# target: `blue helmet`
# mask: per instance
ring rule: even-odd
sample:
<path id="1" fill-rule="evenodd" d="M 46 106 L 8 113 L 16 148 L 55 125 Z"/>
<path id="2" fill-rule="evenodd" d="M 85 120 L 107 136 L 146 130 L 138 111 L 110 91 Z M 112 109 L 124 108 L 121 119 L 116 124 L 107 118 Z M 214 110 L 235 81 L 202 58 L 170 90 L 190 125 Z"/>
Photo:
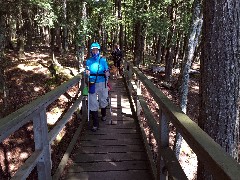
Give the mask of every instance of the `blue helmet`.
<path id="1" fill-rule="evenodd" d="M 93 48 L 96 48 L 100 50 L 100 46 L 99 43 L 95 42 L 93 42 L 90 47 L 91 51 Z"/>
<path id="2" fill-rule="evenodd" d="M 91 55 L 95 60 L 98 60 L 100 55 L 100 47 L 99 43 L 95 42 L 93 44 L 92 42 L 90 49 L 93 50 L 91 49 L 97 48 L 98 50 L 99 51 L 95 54 L 94 52 L 93 54 L 91 50 Z"/>

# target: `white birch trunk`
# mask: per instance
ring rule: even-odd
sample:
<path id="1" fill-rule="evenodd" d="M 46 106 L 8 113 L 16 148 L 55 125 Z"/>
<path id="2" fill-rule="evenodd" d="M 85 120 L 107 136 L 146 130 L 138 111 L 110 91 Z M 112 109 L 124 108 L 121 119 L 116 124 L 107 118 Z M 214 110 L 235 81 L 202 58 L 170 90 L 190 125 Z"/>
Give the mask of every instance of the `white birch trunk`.
<path id="1" fill-rule="evenodd" d="M 190 32 L 189 37 L 188 44 L 185 55 L 183 70 L 182 82 L 181 87 L 181 94 L 180 105 L 183 112 L 186 113 L 187 109 L 187 102 L 188 90 L 189 76 L 189 72 L 192 61 L 193 60 L 194 52 L 198 43 L 198 40 L 201 32 L 202 26 L 202 17 L 201 4 L 201 0 L 194 0 L 193 4 L 193 8 L 192 21 L 189 32 Z M 178 133 L 177 132 L 175 143 L 175 154 L 179 160 L 179 156 L 182 142 L 182 136 Z"/>

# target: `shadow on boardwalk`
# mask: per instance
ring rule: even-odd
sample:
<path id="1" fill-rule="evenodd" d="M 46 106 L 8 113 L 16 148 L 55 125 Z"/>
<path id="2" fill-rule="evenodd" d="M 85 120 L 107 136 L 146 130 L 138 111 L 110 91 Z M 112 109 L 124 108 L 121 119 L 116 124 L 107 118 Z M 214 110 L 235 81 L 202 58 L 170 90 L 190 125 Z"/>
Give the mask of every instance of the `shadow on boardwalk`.
<path id="1" fill-rule="evenodd" d="M 140 133 L 133 118 L 128 97 L 123 80 L 120 78 L 111 82 L 112 89 L 110 92 L 111 99 L 112 115 L 108 110 L 108 120 L 104 122 L 100 121 L 100 129 L 96 132 L 91 132 L 88 128 L 92 125 L 86 125 L 83 132 L 79 138 L 74 150 L 69 159 L 67 169 L 61 179 L 95 179 L 99 180 L 114 179 L 136 179 L 141 180 L 152 179 L 150 168 Z M 111 118 L 112 124 L 107 123 Z"/>

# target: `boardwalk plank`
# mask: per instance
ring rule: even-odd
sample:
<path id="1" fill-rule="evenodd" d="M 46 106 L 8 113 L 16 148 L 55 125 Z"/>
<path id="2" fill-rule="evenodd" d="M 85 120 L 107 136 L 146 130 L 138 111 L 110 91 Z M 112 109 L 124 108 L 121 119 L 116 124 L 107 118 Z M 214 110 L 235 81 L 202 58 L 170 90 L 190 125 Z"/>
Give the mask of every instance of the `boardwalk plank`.
<path id="1" fill-rule="evenodd" d="M 145 152 L 135 152 L 113 153 L 107 152 L 109 153 L 95 154 L 86 154 L 78 152 L 78 153 L 74 155 L 74 162 L 78 163 L 85 162 L 98 162 L 103 161 L 108 162 L 121 161 L 138 160 L 147 160 L 147 156 L 146 156 Z"/>
<path id="2" fill-rule="evenodd" d="M 107 145 L 105 146 L 110 145 L 142 145 L 142 143 L 141 139 L 122 139 L 118 140 L 114 139 L 107 139 L 97 140 L 99 139 L 95 140 L 96 139 L 92 140 L 85 140 L 85 139 L 80 142 L 81 147 L 82 146 L 92 146 Z"/>
<path id="3" fill-rule="evenodd" d="M 149 180 L 151 176 L 148 170 L 134 170 L 130 171 L 114 171 L 96 172 L 84 172 L 80 174 L 81 173 L 69 173 L 66 179 L 71 180 L 80 180 L 78 179 L 85 180 L 123 180 Z"/>
<path id="4" fill-rule="evenodd" d="M 70 173 L 76 172 L 80 173 L 81 172 L 92 172 L 111 171 L 121 171 L 140 170 L 148 170 L 148 166 L 146 163 L 146 161 L 139 161 L 135 160 L 133 161 L 123 161 L 119 162 L 115 161 L 103 162 L 78 163 L 74 163 L 69 170 Z"/>
<path id="5" fill-rule="evenodd" d="M 112 113 L 110 114 L 109 108 L 107 111 L 107 118 L 113 120 L 114 123 L 110 125 L 108 121 L 105 122 L 99 121 L 99 129 L 95 132 L 90 131 L 88 127 L 91 127 L 91 120 L 86 126 L 84 131 L 80 137 L 68 163 L 69 164 L 69 168 L 61 179 L 73 180 L 74 179 L 111 180 L 129 180 L 136 179 L 141 180 L 152 179 L 152 175 L 150 171 L 150 167 L 139 130 L 133 118 L 127 94 L 124 88 L 124 83 L 120 80 L 118 80 L 112 84 L 113 90 L 110 92 Z M 99 113 L 99 120 L 100 118 L 100 111 Z"/>
<path id="6" fill-rule="evenodd" d="M 118 134 L 116 135 L 121 134 L 136 134 L 140 135 L 139 134 L 136 129 L 137 128 L 112 128 L 114 127 L 108 128 L 103 127 L 101 128 L 97 131 L 97 134 L 105 134 L 109 135 Z M 92 132 L 88 133 L 91 134 L 91 133 Z M 96 134 L 95 131 L 94 133 Z"/>
<path id="7" fill-rule="evenodd" d="M 145 150 L 143 146 L 137 145 L 118 145 L 114 146 L 110 145 L 111 146 L 87 146 L 81 147 L 77 150 L 80 152 L 85 153 L 100 153 L 117 152 L 144 152 Z"/>
<path id="8" fill-rule="evenodd" d="M 113 135 L 115 134 L 106 134 L 98 132 L 95 134 L 86 134 L 82 137 L 86 140 L 92 140 L 97 138 L 98 139 L 115 139 L 117 138 Z M 139 136 L 139 134 L 117 134 L 119 139 L 126 139 L 130 138 L 137 139 L 141 138 Z"/>

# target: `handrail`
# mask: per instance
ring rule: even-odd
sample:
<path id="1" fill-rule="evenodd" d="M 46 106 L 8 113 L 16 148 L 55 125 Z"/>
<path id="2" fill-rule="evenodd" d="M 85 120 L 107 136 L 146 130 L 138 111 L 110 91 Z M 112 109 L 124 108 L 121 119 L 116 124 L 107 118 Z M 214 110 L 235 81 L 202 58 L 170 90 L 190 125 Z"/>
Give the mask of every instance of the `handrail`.
<path id="1" fill-rule="evenodd" d="M 13 180 L 26 179 L 36 165 L 43 155 L 43 151 L 41 150 L 37 150 L 33 152 L 33 153 L 26 161 L 18 170 L 17 174 L 15 174 L 13 178 L 10 179 Z"/>
<path id="2" fill-rule="evenodd" d="M 53 129 L 49 133 L 48 130 L 46 112 L 47 106 L 52 103 L 71 88 L 79 83 L 77 93 L 83 89 L 83 80 L 80 75 L 79 75 L 66 82 L 61 85 L 55 89 L 40 97 L 11 114 L 1 119 L 0 120 L 0 142 L 6 139 L 9 135 L 13 133 L 26 124 L 30 121 L 33 121 L 34 139 L 35 146 L 35 150 L 20 168 L 16 172 L 12 179 L 26 179 L 29 175 L 35 166 L 37 166 L 38 174 L 38 179 L 52 179 L 51 174 L 51 144 L 58 134 L 64 127 L 74 112 L 82 105 L 83 95 L 78 96 L 76 100 L 73 104 L 67 111 L 62 118 L 62 119 L 57 122 Z M 82 127 L 83 122 L 79 125 Z"/>
<path id="3" fill-rule="evenodd" d="M 54 127 L 49 133 L 49 142 L 52 143 L 52 142 L 56 137 L 58 134 L 63 128 L 68 121 L 69 119 L 79 106 L 79 103 L 80 105 L 83 98 L 83 96 L 81 95 L 72 106 L 65 114 L 62 118 Z"/>
<path id="4" fill-rule="evenodd" d="M 1 142 L 12 133 L 24 125 L 33 118 L 33 116 L 37 113 L 43 108 L 47 106 L 57 99 L 57 98 L 65 92 L 75 84 L 80 81 L 80 76 L 77 76 L 64 83 L 60 86 L 57 88 L 38 98 L 37 99 L 21 108 L 7 116 L 1 119 L 0 120 L 0 142 Z"/>
<path id="5" fill-rule="evenodd" d="M 136 66 L 134 66 L 129 62 L 125 62 L 125 78 L 128 84 L 129 92 L 131 95 L 133 91 L 139 91 L 140 87 L 133 83 L 132 77 L 133 73 L 136 77 L 136 80 L 139 84 L 139 81 L 146 87 L 148 91 L 154 99 L 159 106 L 160 110 L 160 118 L 158 127 L 154 127 L 157 125 L 152 123 L 152 119 L 146 118 L 155 137 L 160 147 L 159 152 L 159 156 L 164 156 L 161 150 L 169 147 L 169 139 L 168 132 L 170 131 L 165 129 L 168 128 L 167 123 L 171 122 L 177 130 L 183 137 L 186 141 L 190 147 L 201 161 L 206 166 L 209 171 L 214 177 L 216 179 L 238 179 L 240 176 L 240 167 L 239 163 L 223 150 L 221 146 L 218 144 L 206 133 L 194 122 L 175 105 L 139 70 Z M 143 102 L 144 101 L 139 92 L 135 97 L 135 110 L 136 112 L 142 109 L 144 113 L 147 112 L 146 107 Z M 161 173 L 163 167 L 166 168 L 167 167 L 166 163 L 161 164 L 160 171 L 158 168 L 158 175 L 155 175 L 155 177 L 162 177 L 167 176 Z M 152 117 L 148 112 L 146 115 Z M 140 102 L 140 106 L 136 103 Z"/>

